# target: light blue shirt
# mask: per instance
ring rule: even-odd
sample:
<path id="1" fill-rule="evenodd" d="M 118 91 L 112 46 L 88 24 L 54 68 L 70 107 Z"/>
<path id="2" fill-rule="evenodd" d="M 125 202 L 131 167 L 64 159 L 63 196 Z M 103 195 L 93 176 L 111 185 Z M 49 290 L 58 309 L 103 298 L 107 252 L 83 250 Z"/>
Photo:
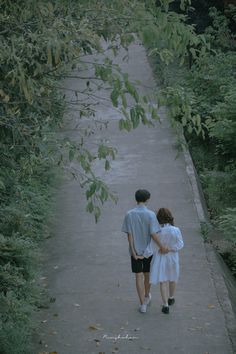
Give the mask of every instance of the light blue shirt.
<path id="1" fill-rule="evenodd" d="M 147 207 L 143 205 L 139 205 L 136 207 L 128 211 L 125 216 L 122 227 L 122 232 L 132 234 L 134 243 L 134 247 L 138 255 L 142 255 L 150 241 L 151 237 L 151 234 L 160 232 L 161 229 L 156 217 L 155 213 L 147 208 Z"/>

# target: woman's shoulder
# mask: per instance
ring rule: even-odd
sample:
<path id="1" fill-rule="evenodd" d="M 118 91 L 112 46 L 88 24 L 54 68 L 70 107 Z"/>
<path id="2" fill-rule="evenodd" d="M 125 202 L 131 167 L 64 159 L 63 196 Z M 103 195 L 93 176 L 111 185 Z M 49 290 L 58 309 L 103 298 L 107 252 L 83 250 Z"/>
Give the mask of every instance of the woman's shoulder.
<path id="1" fill-rule="evenodd" d="M 175 235 L 180 236 L 182 235 L 181 232 L 180 228 L 175 226 L 172 226 L 173 230 L 173 233 L 174 231 Z"/>
<path id="2" fill-rule="evenodd" d="M 171 225 L 172 224 L 168 224 L 163 226 L 165 227 L 163 228 L 167 227 L 169 231 L 174 232 L 172 233 L 178 234 L 182 232 L 180 231 L 179 227 Z"/>

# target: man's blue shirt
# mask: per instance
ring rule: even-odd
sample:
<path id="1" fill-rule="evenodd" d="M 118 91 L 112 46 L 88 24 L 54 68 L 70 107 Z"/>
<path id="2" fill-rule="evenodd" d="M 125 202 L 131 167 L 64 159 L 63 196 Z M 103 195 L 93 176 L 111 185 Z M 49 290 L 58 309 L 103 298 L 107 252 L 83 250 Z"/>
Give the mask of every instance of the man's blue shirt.
<path id="1" fill-rule="evenodd" d="M 157 220 L 155 213 L 147 208 L 147 207 L 143 205 L 139 205 L 136 207 L 128 211 L 125 216 L 122 227 L 122 232 L 132 234 L 134 243 L 134 247 L 138 255 L 142 255 L 150 241 L 151 234 L 156 233 L 160 231 L 160 226 Z"/>

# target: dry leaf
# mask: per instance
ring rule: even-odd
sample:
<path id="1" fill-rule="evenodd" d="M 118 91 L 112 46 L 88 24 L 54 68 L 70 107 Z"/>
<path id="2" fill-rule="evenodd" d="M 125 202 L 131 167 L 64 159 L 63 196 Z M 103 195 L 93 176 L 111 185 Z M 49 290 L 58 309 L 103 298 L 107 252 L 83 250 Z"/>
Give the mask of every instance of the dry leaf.
<path id="1" fill-rule="evenodd" d="M 75 303 L 74 305 L 75 307 L 79 307 L 81 306 L 77 303 Z"/>
<path id="2" fill-rule="evenodd" d="M 48 320 L 42 320 L 41 323 L 47 323 Z"/>
<path id="3" fill-rule="evenodd" d="M 102 328 L 98 326 L 100 325 L 91 325 L 87 328 L 89 328 L 89 330 L 101 330 Z"/>
<path id="4" fill-rule="evenodd" d="M 56 335 L 58 333 L 55 331 L 50 331 L 49 334 L 52 335 Z"/>
<path id="5" fill-rule="evenodd" d="M 215 307 L 215 305 L 211 304 L 209 304 L 208 307 L 210 309 L 214 309 Z"/>

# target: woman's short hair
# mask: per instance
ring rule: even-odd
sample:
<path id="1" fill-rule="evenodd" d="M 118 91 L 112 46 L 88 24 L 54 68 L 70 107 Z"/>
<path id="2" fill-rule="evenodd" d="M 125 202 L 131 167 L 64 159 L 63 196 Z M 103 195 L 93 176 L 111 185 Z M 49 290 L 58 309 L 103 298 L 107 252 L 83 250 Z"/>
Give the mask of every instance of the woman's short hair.
<path id="1" fill-rule="evenodd" d="M 135 198 L 137 203 L 143 202 L 144 203 L 149 199 L 150 199 L 151 194 L 150 193 L 150 192 L 144 189 L 139 189 L 141 190 L 137 190 L 135 194 Z"/>
<path id="2" fill-rule="evenodd" d="M 174 218 L 172 214 L 169 209 L 165 208 L 160 208 L 157 212 L 157 218 L 158 222 L 162 225 L 165 224 L 169 224 L 174 225 Z"/>

